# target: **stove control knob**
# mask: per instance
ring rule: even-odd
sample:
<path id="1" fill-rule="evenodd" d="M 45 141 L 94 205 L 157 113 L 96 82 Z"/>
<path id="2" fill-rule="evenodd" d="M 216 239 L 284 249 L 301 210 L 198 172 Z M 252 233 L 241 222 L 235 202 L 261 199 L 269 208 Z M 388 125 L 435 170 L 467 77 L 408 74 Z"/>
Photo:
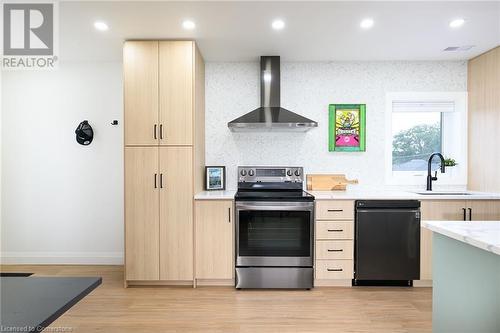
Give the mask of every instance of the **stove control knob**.
<path id="1" fill-rule="evenodd" d="M 287 171 L 287 176 L 290 176 L 288 177 L 292 176 L 292 171 L 293 170 L 289 169 Z"/>
<path id="2" fill-rule="evenodd" d="M 297 177 L 301 175 L 300 171 L 298 168 L 295 172 L 295 176 L 297 176 Z"/>
<path id="3" fill-rule="evenodd" d="M 240 171 L 240 175 L 244 177 L 245 175 L 246 177 L 247 171 L 244 169 Z"/>
<path id="4" fill-rule="evenodd" d="M 249 176 L 254 176 L 254 170 L 252 169 L 251 168 L 248 172 Z"/>

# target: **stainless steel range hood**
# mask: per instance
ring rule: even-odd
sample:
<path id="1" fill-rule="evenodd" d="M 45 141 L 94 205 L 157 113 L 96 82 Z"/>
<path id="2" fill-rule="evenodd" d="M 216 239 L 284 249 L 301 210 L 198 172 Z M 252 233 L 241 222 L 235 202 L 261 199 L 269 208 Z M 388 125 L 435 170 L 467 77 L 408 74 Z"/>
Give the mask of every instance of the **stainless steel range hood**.
<path id="1" fill-rule="evenodd" d="M 319 125 L 316 122 L 281 107 L 280 104 L 280 56 L 262 56 L 260 64 L 261 68 L 261 74 L 260 78 L 261 88 L 261 107 L 258 108 L 228 123 L 229 129 L 234 132 L 239 132 L 250 131 L 254 132 L 261 131 L 285 131 L 304 132 Z"/>

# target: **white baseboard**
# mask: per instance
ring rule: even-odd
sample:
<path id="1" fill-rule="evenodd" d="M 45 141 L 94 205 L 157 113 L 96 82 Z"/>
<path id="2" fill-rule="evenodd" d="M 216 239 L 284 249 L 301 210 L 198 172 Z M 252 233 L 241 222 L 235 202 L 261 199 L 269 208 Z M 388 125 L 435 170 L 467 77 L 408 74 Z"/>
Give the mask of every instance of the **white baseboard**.
<path id="1" fill-rule="evenodd" d="M 123 265 L 124 261 L 124 257 L 123 252 L 2 252 L 0 255 L 0 263 L 5 264 L 54 264 L 96 265 Z"/>

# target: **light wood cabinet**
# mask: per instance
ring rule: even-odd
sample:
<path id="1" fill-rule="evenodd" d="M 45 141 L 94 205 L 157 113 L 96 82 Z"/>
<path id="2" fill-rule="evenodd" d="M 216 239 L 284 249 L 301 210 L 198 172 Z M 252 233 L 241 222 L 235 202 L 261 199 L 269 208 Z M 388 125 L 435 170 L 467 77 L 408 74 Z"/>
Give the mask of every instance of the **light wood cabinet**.
<path id="1" fill-rule="evenodd" d="M 316 205 L 315 238 L 315 276 L 314 285 L 318 287 L 323 286 L 351 286 L 351 281 L 354 277 L 354 211 L 355 209 L 353 200 L 317 200 Z"/>
<path id="2" fill-rule="evenodd" d="M 193 280 L 193 194 L 192 147 L 160 147 L 160 223 L 159 227 L 160 239 L 160 280 Z"/>
<path id="3" fill-rule="evenodd" d="M 467 206 L 467 200 L 422 200 L 421 203 L 421 220 L 464 220 L 464 210 Z"/>
<path id="4" fill-rule="evenodd" d="M 468 208 L 470 208 L 469 216 L 471 221 L 496 221 L 500 220 L 500 200 L 468 200 Z"/>
<path id="5" fill-rule="evenodd" d="M 196 279 L 219 279 L 226 280 L 233 279 L 234 273 L 234 223 L 233 202 L 229 200 L 198 200 L 195 204 L 195 220 L 196 226 L 195 230 L 196 240 Z"/>
<path id="6" fill-rule="evenodd" d="M 316 259 L 353 259 L 353 248 L 354 244 L 353 240 L 320 240 L 316 242 Z"/>
<path id="7" fill-rule="evenodd" d="M 500 220 L 500 200 L 423 200 L 421 203 L 421 220 L 452 221 L 470 221 L 491 220 Z M 421 227 L 421 251 L 420 280 L 432 280 L 432 231 Z"/>
<path id="8" fill-rule="evenodd" d="M 126 226 L 125 231 L 126 255 L 125 260 L 127 280 L 159 280 L 159 237 L 158 233 L 159 223 L 158 153 L 158 149 L 154 147 L 127 147 L 125 151 L 125 189 L 125 208 Z"/>
<path id="9" fill-rule="evenodd" d="M 189 41 L 161 41 L 159 51 L 160 55 L 159 66 L 160 104 L 160 144 L 177 145 L 191 145 L 193 142 L 193 83 L 194 79 L 193 74 L 194 55 L 193 42 Z"/>
<path id="10" fill-rule="evenodd" d="M 500 192 L 500 177 L 498 177 L 498 166 L 500 162 L 500 151 L 497 144 L 500 140 L 500 119 L 499 115 L 500 105 L 500 54 L 500 45 L 468 61 L 467 86 L 468 96 L 468 187 L 472 190 L 490 192 Z M 477 140 L 481 140 L 480 145 Z"/>
<path id="11" fill-rule="evenodd" d="M 421 220 L 463 220 L 466 213 L 467 203 L 465 200 L 425 200 L 421 202 Z M 432 280 L 432 232 L 428 229 L 421 227 L 420 250 L 420 280 Z"/>
<path id="12" fill-rule="evenodd" d="M 136 284 L 194 284 L 194 205 L 193 194 L 203 189 L 204 159 L 204 61 L 194 41 L 127 41 L 124 46 L 124 69 L 125 169 L 125 285 Z"/>
<path id="13" fill-rule="evenodd" d="M 353 260 L 316 260 L 315 274 L 317 279 L 321 280 L 322 279 L 330 280 L 343 279 L 352 280 L 353 276 L 354 265 Z"/>
<path id="14" fill-rule="evenodd" d="M 124 127 L 125 145 L 153 145 L 158 144 L 158 125 L 159 127 L 158 100 L 159 87 L 158 76 L 158 67 L 159 49 L 157 41 L 131 41 L 124 44 L 123 56 L 124 84 Z"/>
<path id="15" fill-rule="evenodd" d="M 315 231 L 317 240 L 342 239 L 354 239 L 354 221 L 317 221 Z"/>
<path id="16" fill-rule="evenodd" d="M 354 219 L 354 202 L 350 200 L 317 200 L 316 203 L 316 220 L 350 220 Z"/>
<path id="17" fill-rule="evenodd" d="M 195 83 L 197 76 L 204 77 L 199 71 L 204 69 L 195 62 L 202 60 L 197 55 L 196 47 L 193 41 L 126 41 L 124 47 L 124 92 L 125 114 L 125 145 L 193 145 L 193 139 L 194 103 L 204 105 L 194 99 L 205 98 L 195 93 Z"/>

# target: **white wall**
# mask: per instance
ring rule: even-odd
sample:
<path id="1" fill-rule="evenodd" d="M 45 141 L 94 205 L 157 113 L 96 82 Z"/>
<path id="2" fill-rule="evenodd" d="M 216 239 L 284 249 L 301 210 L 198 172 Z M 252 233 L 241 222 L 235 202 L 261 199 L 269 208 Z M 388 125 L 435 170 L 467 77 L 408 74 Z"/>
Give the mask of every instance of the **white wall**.
<path id="1" fill-rule="evenodd" d="M 61 63 L 57 71 L 3 72 L 2 131 L 2 217 L 1 240 L 3 262 L 28 263 L 121 263 L 123 259 L 123 186 L 122 67 L 120 63 L 78 64 Z M 76 143 L 74 131 L 79 122 L 87 119 L 93 127 L 95 134 L 94 142 L 89 146 L 82 146 Z M 109 125 L 113 119 L 119 119 L 120 126 Z"/>
<path id="2" fill-rule="evenodd" d="M 347 173 L 350 177 L 359 179 L 360 186 L 373 187 L 384 185 L 385 113 L 385 92 L 408 91 L 466 91 L 466 61 L 454 62 L 365 62 L 281 63 L 281 98 L 282 106 L 318 122 L 320 126 L 305 133 L 233 133 L 228 130 L 226 123 L 259 106 L 260 101 L 259 78 L 259 65 L 255 63 L 207 63 L 206 71 L 206 165 L 225 165 L 227 169 L 227 185 L 230 190 L 236 188 L 236 165 L 290 165 L 303 166 L 306 173 L 336 172 Z M 367 130 L 366 153 L 334 153 L 328 151 L 328 106 L 332 103 L 363 103 L 367 105 Z"/>

